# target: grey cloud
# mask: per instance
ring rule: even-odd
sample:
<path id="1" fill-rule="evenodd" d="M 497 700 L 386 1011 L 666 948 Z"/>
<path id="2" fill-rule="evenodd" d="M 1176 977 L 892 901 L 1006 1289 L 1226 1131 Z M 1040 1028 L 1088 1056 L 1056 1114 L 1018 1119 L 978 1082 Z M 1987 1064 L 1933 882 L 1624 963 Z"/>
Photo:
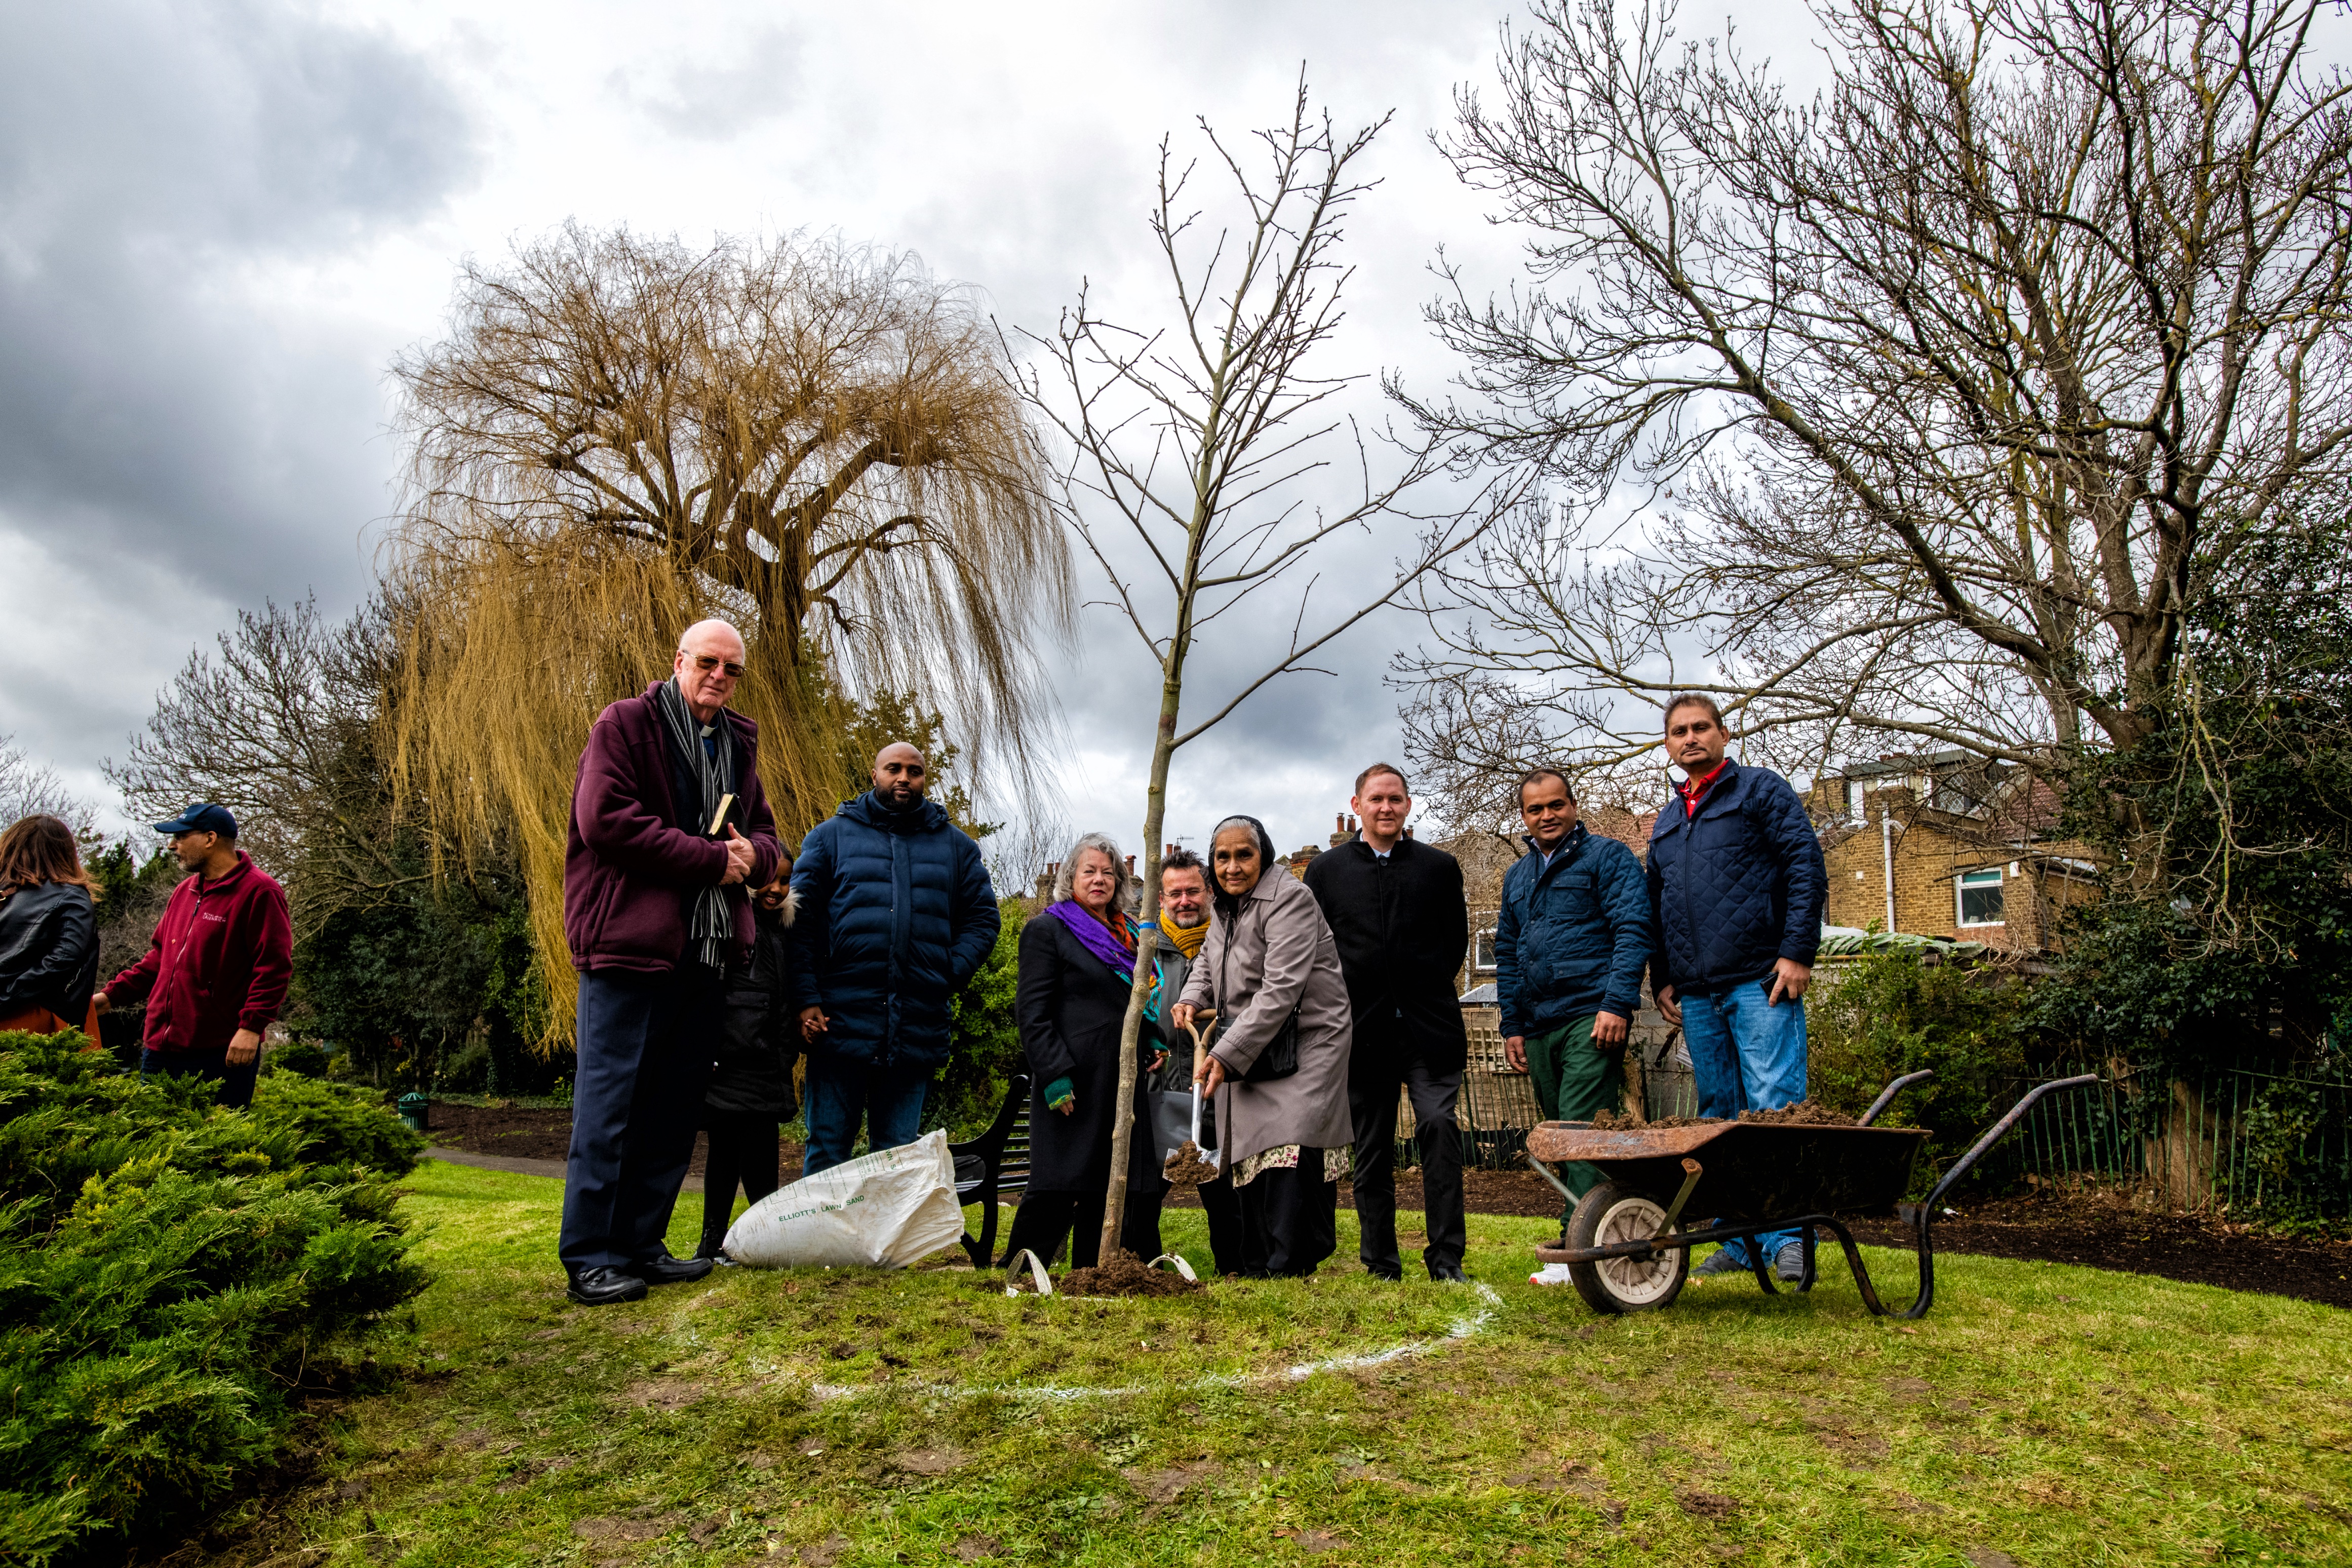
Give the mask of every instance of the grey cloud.
<path id="1" fill-rule="evenodd" d="M 349 601 L 367 577 L 359 532 L 387 508 L 380 381 L 383 351 L 351 316 L 314 314 L 252 281 L 274 262 L 324 268 L 433 212 L 475 170 L 474 133 L 466 110 L 425 62 L 383 36 L 291 10 L 156 5 L 15 7 L 0 80 L 0 534 L 40 542 L 42 613 L 0 635 L 0 659 L 21 742 L 74 769 L 121 744 L 125 718 L 143 712 L 152 678 L 215 626 L 229 606 L 319 587 L 330 604 Z M 39 681 L 43 637 L 66 623 L 106 628 L 124 652 L 95 683 Z"/>
<path id="2" fill-rule="evenodd" d="M 723 64 L 700 57 L 678 64 L 661 73 L 661 87 L 653 89 L 640 85 L 646 71 L 617 70 L 607 79 L 613 91 L 661 130 L 684 139 L 707 142 L 729 142 L 751 128 L 783 116 L 794 107 L 796 96 L 790 88 L 803 66 L 803 41 L 798 32 L 771 26 L 761 28 L 724 50 Z"/>

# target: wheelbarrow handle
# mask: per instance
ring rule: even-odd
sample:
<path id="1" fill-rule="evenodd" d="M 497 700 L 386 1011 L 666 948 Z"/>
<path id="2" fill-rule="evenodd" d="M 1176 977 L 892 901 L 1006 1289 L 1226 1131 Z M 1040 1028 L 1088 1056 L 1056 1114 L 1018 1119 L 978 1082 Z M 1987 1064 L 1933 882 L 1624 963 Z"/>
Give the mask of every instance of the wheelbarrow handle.
<path id="1" fill-rule="evenodd" d="M 1949 1190 L 2043 1098 L 2054 1092 L 2095 1084 L 2101 1081 L 2097 1074 L 2085 1074 L 2043 1083 L 2031 1089 L 2011 1110 L 1990 1127 L 1969 1151 L 1949 1168 L 1928 1196 L 1923 1210 L 1922 1229 Z"/>
<path id="2" fill-rule="evenodd" d="M 1891 1081 L 1856 1121 L 1857 1126 L 1870 1126 L 1882 1112 L 1885 1110 L 1899 1092 L 1912 1084 L 1934 1076 L 1932 1068 L 1903 1075 Z"/>

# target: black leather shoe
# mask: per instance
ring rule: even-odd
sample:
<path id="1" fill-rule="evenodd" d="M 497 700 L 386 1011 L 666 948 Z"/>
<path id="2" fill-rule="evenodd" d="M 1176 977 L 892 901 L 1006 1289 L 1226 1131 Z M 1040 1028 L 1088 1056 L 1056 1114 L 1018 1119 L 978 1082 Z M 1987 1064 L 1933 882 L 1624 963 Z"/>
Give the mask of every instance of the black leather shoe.
<path id="1" fill-rule="evenodd" d="M 1402 1268 L 1393 1267 L 1388 1268 L 1366 1265 L 1367 1270 L 1372 1277 L 1387 1282 L 1401 1282 L 1402 1279 Z"/>
<path id="2" fill-rule="evenodd" d="M 649 1286 L 686 1283 L 702 1279 L 716 1267 L 712 1259 L 699 1258 L 681 1260 L 666 1253 L 654 1258 L 628 1266 L 625 1272 L 637 1278 Z"/>
<path id="3" fill-rule="evenodd" d="M 581 1304 L 593 1306 L 641 1300 L 647 1293 L 647 1282 L 635 1275 L 611 1267 L 589 1267 L 574 1271 L 571 1276 L 568 1292 L 571 1300 Z"/>
<path id="4" fill-rule="evenodd" d="M 1434 1283 L 1466 1284 L 1470 1282 L 1459 1265 L 1444 1264 L 1431 1266 L 1429 1269 L 1430 1277 Z"/>

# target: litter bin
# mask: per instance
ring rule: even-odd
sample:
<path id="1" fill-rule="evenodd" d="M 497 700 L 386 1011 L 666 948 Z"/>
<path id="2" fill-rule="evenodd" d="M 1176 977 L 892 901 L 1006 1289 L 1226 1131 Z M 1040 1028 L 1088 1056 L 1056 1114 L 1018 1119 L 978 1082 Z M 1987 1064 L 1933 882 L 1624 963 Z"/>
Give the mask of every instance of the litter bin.
<path id="1" fill-rule="evenodd" d="M 410 1128 L 421 1133 L 429 1131 L 429 1097 L 422 1091 L 412 1091 L 401 1097 L 397 1103 L 397 1111 L 402 1121 Z"/>

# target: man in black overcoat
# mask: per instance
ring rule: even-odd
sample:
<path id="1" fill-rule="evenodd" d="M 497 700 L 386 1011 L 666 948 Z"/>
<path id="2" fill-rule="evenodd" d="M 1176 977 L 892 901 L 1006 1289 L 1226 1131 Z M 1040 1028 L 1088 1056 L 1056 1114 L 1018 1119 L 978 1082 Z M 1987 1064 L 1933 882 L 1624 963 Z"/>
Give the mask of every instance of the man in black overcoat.
<path id="1" fill-rule="evenodd" d="M 1391 764 L 1376 763 L 1359 776 L 1351 806 L 1361 826 L 1356 838 L 1312 859 L 1304 877 L 1334 933 L 1354 1019 L 1349 1089 L 1354 1134 L 1353 1186 L 1363 1266 L 1377 1277 L 1402 1279 L 1395 1231 L 1394 1144 L 1400 1090 L 1411 1098 L 1420 1151 L 1428 1243 L 1422 1257 L 1433 1279 L 1461 1283 L 1465 1232 L 1456 1109 L 1466 1058 L 1466 1036 L 1454 984 L 1469 939 L 1460 864 L 1449 854 L 1404 836 L 1412 802 L 1403 774 Z"/>

